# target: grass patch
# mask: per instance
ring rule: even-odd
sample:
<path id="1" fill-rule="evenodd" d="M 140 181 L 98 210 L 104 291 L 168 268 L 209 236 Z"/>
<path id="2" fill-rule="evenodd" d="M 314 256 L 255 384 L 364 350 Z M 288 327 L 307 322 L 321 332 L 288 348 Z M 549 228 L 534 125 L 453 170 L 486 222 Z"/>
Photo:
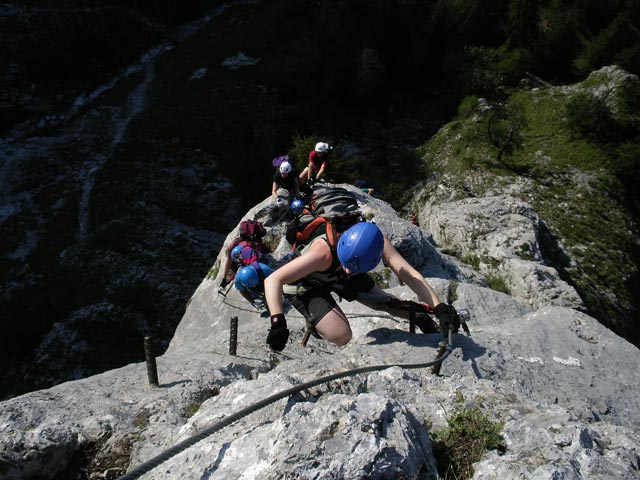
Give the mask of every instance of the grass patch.
<path id="1" fill-rule="evenodd" d="M 506 284 L 503 278 L 496 275 L 486 275 L 485 278 L 490 289 L 504 293 L 510 295 L 510 290 Z"/>
<path id="2" fill-rule="evenodd" d="M 201 405 L 202 404 L 197 402 L 193 402 L 189 404 L 184 408 L 184 414 L 185 418 L 190 418 L 195 415 L 198 411 Z"/>
<path id="3" fill-rule="evenodd" d="M 217 276 L 220 269 L 220 261 L 217 259 L 212 267 L 211 267 L 206 276 L 207 279 L 215 279 Z"/>
<path id="4" fill-rule="evenodd" d="M 528 162 L 531 166 L 533 176 L 543 176 L 553 172 L 564 172 L 576 168 L 587 171 L 599 168 L 608 161 L 606 155 L 596 146 L 587 140 L 573 136 L 565 114 L 567 99 L 566 95 L 549 90 L 533 92 L 528 91 L 520 92 L 512 97 L 522 108 L 527 120 L 527 125 L 522 131 L 523 143 L 518 155 L 522 155 L 521 162 Z M 536 152 L 542 152 L 545 157 L 545 162 L 541 163 Z"/>
<path id="5" fill-rule="evenodd" d="M 371 272 L 371 275 L 377 285 L 384 289 L 389 287 L 389 280 L 391 276 L 391 269 L 385 267 L 378 271 Z"/>
<path id="6" fill-rule="evenodd" d="M 543 176 L 553 172 L 565 172 L 576 167 L 586 170 L 592 170 L 601 167 L 609 162 L 606 152 L 587 140 L 572 135 L 565 113 L 567 100 L 566 95 L 553 90 L 543 90 L 531 91 L 527 90 L 513 94 L 504 105 L 499 107 L 504 110 L 517 110 L 523 119 L 519 132 L 520 139 L 518 147 L 514 149 L 499 162 L 496 158 L 496 147 L 492 145 L 487 125 L 487 118 L 491 115 L 492 109 L 477 113 L 477 119 L 469 118 L 454 120 L 434 135 L 424 149 L 425 157 L 430 168 L 440 171 L 445 171 L 454 176 L 468 175 L 470 170 L 480 170 L 503 176 L 511 176 L 516 171 L 525 171 L 533 177 Z M 460 108 L 467 111 L 471 102 L 466 98 Z M 544 163 L 540 163 L 540 152 L 544 157 Z"/>
<path id="7" fill-rule="evenodd" d="M 607 295 L 602 295 L 603 290 L 613 293 L 619 304 L 626 308 L 633 302 L 632 295 L 626 283 L 638 275 L 636 260 L 633 255 L 635 250 L 632 238 L 628 235 L 629 221 L 616 196 L 619 189 L 611 178 L 604 175 L 593 175 L 585 180 L 581 185 L 570 184 L 567 180 L 558 179 L 549 185 L 542 186 L 535 207 L 541 218 L 545 219 L 554 237 L 562 239 L 563 248 L 573 260 L 569 265 L 555 265 L 562 278 L 570 282 L 577 290 L 593 314 L 610 326 L 617 324 L 610 314 L 611 306 L 607 301 Z M 593 285 L 599 286 L 594 291 Z"/>
<path id="8" fill-rule="evenodd" d="M 480 257 L 477 255 L 468 255 L 461 258 L 461 260 L 466 264 L 472 267 L 474 271 L 479 271 L 480 263 Z"/>
<path id="9" fill-rule="evenodd" d="M 516 249 L 516 253 L 521 259 L 530 261 L 534 261 L 535 257 L 531 249 L 531 247 L 529 243 L 524 243 L 520 245 L 518 249 Z"/>
<path id="10" fill-rule="evenodd" d="M 447 427 L 433 432 L 433 441 L 434 453 L 437 461 L 440 478 L 447 480 L 457 480 L 471 478 L 473 474 L 472 464 L 479 461 L 484 453 L 491 450 L 505 451 L 504 441 L 500 434 L 503 425 L 490 420 L 478 407 L 470 408 L 461 407 L 458 401 L 454 413 L 447 420 Z"/>

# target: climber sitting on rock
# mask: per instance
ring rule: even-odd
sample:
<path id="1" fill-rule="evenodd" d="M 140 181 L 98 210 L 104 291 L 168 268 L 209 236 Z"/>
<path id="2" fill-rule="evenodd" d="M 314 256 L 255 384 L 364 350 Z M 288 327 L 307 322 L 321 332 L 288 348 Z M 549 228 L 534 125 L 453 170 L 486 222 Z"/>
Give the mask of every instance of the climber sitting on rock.
<path id="1" fill-rule="evenodd" d="M 318 181 L 324 177 L 332 156 L 332 147 L 327 143 L 323 142 L 319 142 L 315 145 L 314 149 L 309 152 L 308 159 L 308 164 L 299 176 L 301 183 L 310 182 L 312 184 Z"/>
<path id="2" fill-rule="evenodd" d="M 295 198 L 300 198 L 300 188 L 298 175 L 294 168 L 288 161 L 283 161 L 278 167 L 273 177 L 271 194 L 275 202 L 275 213 L 282 213 L 286 209 L 291 201 Z"/>

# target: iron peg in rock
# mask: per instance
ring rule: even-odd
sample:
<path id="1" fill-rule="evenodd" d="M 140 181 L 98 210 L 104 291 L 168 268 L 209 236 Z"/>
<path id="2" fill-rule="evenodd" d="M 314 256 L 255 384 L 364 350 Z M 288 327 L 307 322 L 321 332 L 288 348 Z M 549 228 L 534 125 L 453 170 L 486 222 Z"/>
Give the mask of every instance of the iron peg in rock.
<path id="1" fill-rule="evenodd" d="M 236 357 L 237 347 L 237 342 L 238 320 L 238 316 L 233 316 L 235 317 L 231 317 L 230 326 L 229 354 Z"/>
<path id="2" fill-rule="evenodd" d="M 147 368 L 148 380 L 150 385 L 156 387 L 159 385 L 157 369 L 156 360 L 154 353 L 152 337 L 146 336 L 144 338 L 144 349 Z"/>

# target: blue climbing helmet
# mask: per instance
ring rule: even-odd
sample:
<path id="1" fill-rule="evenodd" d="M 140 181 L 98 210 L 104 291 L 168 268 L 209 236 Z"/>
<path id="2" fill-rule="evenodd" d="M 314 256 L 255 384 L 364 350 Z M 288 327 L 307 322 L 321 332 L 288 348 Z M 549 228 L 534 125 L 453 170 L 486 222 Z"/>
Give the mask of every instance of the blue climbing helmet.
<path id="1" fill-rule="evenodd" d="M 260 283 L 258 272 L 251 266 L 246 266 L 241 268 L 238 272 L 236 276 L 244 287 L 250 289 L 255 288 Z"/>
<path id="2" fill-rule="evenodd" d="M 380 230 L 374 223 L 366 222 L 358 222 L 345 231 L 340 237 L 337 247 L 337 253 L 341 264 L 350 271 L 356 273 L 364 273 L 369 271 L 376 267 L 381 260 L 384 244 L 384 238 Z"/>
<path id="3" fill-rule="evenodd" d="M 236 245 L 232 250 L 231 249 L 230 256 L 233 262 L 238 264 L 241 263 L 241 254 L 242 250 L 244 247 L 240 245 Z"/>
<path id="4" fill-rule="evenodd" d="M 233 261 L 238 265 L 243 266 L 249 265 L 254 262 L 258 261 L 259 257 L 257 253 L 253 248 L 239 245 L 233 248 L 231 253 Z"/>
<path id="5" fill-rule="evenodd" d="M 297 215 L 297 214 L 301 213 L 304 207 L 304 203 L 300 199 L 296 198 L 294 198 L 292 202 L 290 204 L 290 208 L 291 212 Z"/>

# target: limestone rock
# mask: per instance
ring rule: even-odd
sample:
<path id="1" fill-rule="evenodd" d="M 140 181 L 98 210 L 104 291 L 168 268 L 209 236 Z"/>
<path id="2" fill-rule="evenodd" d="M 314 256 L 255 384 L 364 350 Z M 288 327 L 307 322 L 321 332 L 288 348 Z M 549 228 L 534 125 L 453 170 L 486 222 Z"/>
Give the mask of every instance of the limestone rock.
<path id="1" fill-rule="evenodd" d="M 160 387 L 148 387 L 145 364 L 136 364 L 0 402 L 0 473 L 6 479 L 55 478 L 77 476 L 79 464 L 94 478 L 120 475 L 177 446 L 247 407 L 247 414 L 172 455 L 143 475 L 142 479 L 233 478 L 435 478 L 438 474 L 432 450 L 433 432 L 447 425 L 446 419 L 460 406 L 480 408 L 492 421 L 501 422 L 506 451 L 488 452 L 475 466 L 476 478 L 633 478 L 638 476 L 638 438 L 640 430 L 640 351 L 580 311 L 551 304 L 538 308 L 509 295 L 485 288 L 475 275 L 453 258 L 437 253 L 425 232 L 399 218 L 382 202 L 367 199 L 366 206 L 395 244 L 415 244 L 425 262 L 415 265 L 424 272 L 435 272 L 426 278 L 441 298 L 470 311 L 471 337 L 459 333 L 438 377 L 415 364 L 427 364 L 435 358 L 440 334 L 409 334 L 407 322 L 356 303 L 340 302 L 352 325 L 353 340 L 342 348 L 314 338 L 303 348 L 304 321 L 292 308 L 287 313 L 291 337 L 283 353 L 272 353 L 265 344 L 268 322 L 232 289 L 226 297 L 217 294 L 218 279 L 212 274 L 197 288 L 167 352 L 157 359 Z M 265 404 L 271 396 L 327 375 L 363 367 L 370 370 L 319 384 Z M 230 317 L 239 317 L 237 355 L 229 355 Z M 283 225 L 274 223 L 271 227 L 276 259 L 287 247 L 279 240 Z M 396 285 L 388 290 L 401 298 L 416 298 L 406 286 Z M 266 219 L 267 203 L 258 205 L 246 215 Z"/>
<path id="2" fill-rule="evenodd" d="M 575 289 L 562 280 L 555 269 L 545 265 L 540 253 L 539 228 L 540 221 L 531 205 L 508 193 L 497 195 L 457 199 L 424 204 L 420 212 L 420 223 L 431 232 L 438 247 L 453 250 L 459 258 L 475 259 L 480 272 L 486 275 L 498 275 L 504 279 L 512 295 L 536 308 L 546 305 L 554 305 L 580 308 L 583 304 Z"/>

